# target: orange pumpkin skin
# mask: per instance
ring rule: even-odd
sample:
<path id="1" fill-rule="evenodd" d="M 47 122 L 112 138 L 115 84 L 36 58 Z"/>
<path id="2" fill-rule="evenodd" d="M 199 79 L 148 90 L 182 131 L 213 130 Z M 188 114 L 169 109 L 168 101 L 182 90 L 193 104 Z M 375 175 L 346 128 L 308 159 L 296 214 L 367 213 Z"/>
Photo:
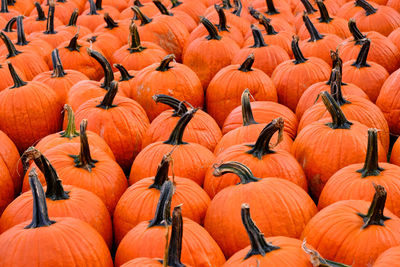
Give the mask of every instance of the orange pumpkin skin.
<path id="1" fill-rule="evenodd" d="M 55 1 L 55 10 L 54 14 L 55 18 L 58 18 L 63 24 L 67 24 L 70 18 L 72 13 L 73 13 L 75 8 L 77 8 L 77 5 L 72 1 L 68 1 L 63 2 Z M 44 4 L 47 2 L 43 2 L 45 3 L 42 3 L 42 10 L 47 14 L 48 14 L 49 8 L 49 4 Z M 29 15 L 30 16 L 37 16 L 37 9 L 32 9 L 32 10 Z"/>
<path id="2" fill-rule="evenodd" d="M 152 2 L 156 5 L 160 12 L 158 12 L 156 16 L 164 16 L 165 22 L 166 23 L 172 24 L 176 21 L 178 21 L 186 27 L 189 33 L 197 26 L 198 22 L 185 12 L 184 11 L 176 10 L 173 11 L 167 8 L 162 2 L 163 1 L 156 0 Z"/>
<path id="3" fill-rule="evenodd" d="M 396 263 L 397 263 L 400 258 L 400 246 L 396 246 L 388 249 L 379 255 L 379 256 L 376 260 L 373 265 L 373 267 L 383 267 L 392 265 Z"/>
<path id="4" fill-rule="evenodd" d="M 120 48 L 123 44 L 117 37 L 109 33 L 106 33 L 96 34 L 93 33 L 82 37 L 81 39 L 90 43 L 90 42 L 94 44 L 100 49 L 103 51 L 104 55 L 107 59 L 107 60 L 111 61 L 114 52 L 117 47 Z"/>
<path id="5" fill-rule="evenodd" d="M 119 72 L 114 72 L 114 80 L 119 82 L 118 83 L 118 87 L 120 92 L 120 95 L 124 96 L 128 96 L 133 87 L 134 78 L 137 72 L 138 71 L 132 70 L 128 71 L 125 67 L 120 64 L 114 64 L 113 67 L 119 70 L 117 71 Z M 100 81 L 100 82 L 104 82 L 104 76 Z"/>
<path id="6" fill-rule="evenodd" d="M 0 168 L 1 172 L 0 183 L 0 214 L 4 213 L 3 212 L 9 204 L 13 201 L 14 195 L 14 185 L 13 180 L 7 167 L 3 160 L 0 160 Z"/>
<path id="7" fill-rule="evenodd" d="M 392 43 L 396 45 L 399 50 L 400 48 L 400 29 L 395 29 L 397 30 L 392 31 L 390 35 L 388 37 L 392 42 Z"/>
<path id="8" fill-rule="evenodd" d="M 129 20 L 118 20 L 114 21 L 112 17 L 107 13 L 105 13 L 104 16 L 104 21 L 106 21 L 106 23 L 100 24 L 93 32 L 96 34 L 109 33 L 117 37 L 121 42 L 125 44 L 127 41 L 127 37 L 129 34 L 129 27 L 131 23 Z"/>
<path id="9" fill-rule="evenodd" d="M 394 164 L 398 166 L 400 166 L 400 139 L 397 139 L 392 148 L 391 154 L 390 163 Z"/>
<path id="10" fill-rule="evenodd" d="M 2 131 L 0 131 L 0 144 L 1 142 L 0 151 L 0 158 L 5 164 L 12 179 L 14 188 L 15 195 L 18 195 L 20 193 L 22 184 L 22 175 L 23 173 L 22 164 L 20 160 L 20 156 L 17 148 L 10 138 Z M 8 184 L 10 183 L 5 183 Z"/>
<path id="11" fill-rule="evenodd" d="M 9 72 L 8 68 L 5 67 L 5 64 L 0 64 L 0 80 L 1 82 L 0 87 L 0 91 L 4 90 L 5 89 L 14 85 L 12 77 Z M 23 72 L 18 69 L 19 68 L 14 67 L 14 68 L 18 74 L 22 79 L 26 79 L 26 78 Z"/>
<path id="12" fill-rule="evenodd" d="M 28 34 L 33 33 L 31 32 L 41 31 L 46 28 L 47 20 L 46 16 L 39 2 L 34 4 L 37 11 L 38 16 L 29 16 L 24 18 L 24 24 L 25 32 Z M 62 26 L 63 24 L 59 19 L 55 17 L 54 20 L 54 26 L 57 27 Z"/>

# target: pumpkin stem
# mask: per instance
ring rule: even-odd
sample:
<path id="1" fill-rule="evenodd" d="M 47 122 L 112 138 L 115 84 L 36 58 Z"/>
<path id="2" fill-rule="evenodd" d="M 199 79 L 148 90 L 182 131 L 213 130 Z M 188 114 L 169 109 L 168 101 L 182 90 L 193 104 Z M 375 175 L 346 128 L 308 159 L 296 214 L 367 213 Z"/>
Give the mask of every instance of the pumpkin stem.
<path id="1" fill-rule="evenodd" d="M 96 4 L 96 10 L 103 10 L 102 5 L 102 0 L 96 0 L 95 6 Z"/>
<path id="2" fill-rule="evenodd" d="M 201 17 L 200 21 L 206 29 L 208 31 L 209 35 L 207 36 L 206 37 L 207 40 L 219 40 L 222 38 L 218 33 L 218 31 L 214 25 L 207 19 L 205 17 Z"/>
<path id="3" fill-rule="evenodd" d="M 255 255 L 260 255 L 264 256 L 268 253 L 272 251 L 280 249 L 278 246 L 274 246 L 266 241 L 263 234 L 256 225 L 252 219 L 250 215 L 250 209 L 249 204 L 245 203 L 241 205 L 241 216 L 243 224 L 246 230 L 250 240 L 251 249 L 247 254 L 243 260 L 245 260 Z"/>
<path id="4" fill-rule="evenodd" d="M 260 13 L 258 17 L 258 22 L 264 27 L 267 34 L 268 35 L 275 35 L 279 33 L 274 29 L 274 28 L 270 22 L 272 20 L 267 19 L 265 16 Z"/>
<path id="5" fill-rule="evenodd" d="M 181 263 L 182 240 L 183 236 L 183 222 L 182 215 L 181 206 L 176 206 L 173 211 L 172 216 L 171 236 L 170 239 L 168 251 L 168 255 L 167 266 L 180 267 L 185 267 L 185 265 Z"/>
<path id="6" fill-rule="evenodd" d="M 174 8 L 179 6 L 184 3 L 182 2 L 181 2 L 178 0 L 172 0 L 170 1 L 172 5 L 171 9 L 172 8 Z"/>
<path id="7" fill-rule="evenodd" d="M 380 185 L 373 184 L 373 185 L 375 189 L 375 193 L 373 199 L 369 208 L 367 214 L 357 213 L 363 220 L 364 222 L 364 226 L 363 224 L 362 229 L 364 229 L 371 225 L 377 225 L 384 226 L 384 221 L 388 220 L 391 218 L 384 216 L 383 212 L 385 207 L 386 197 L 387 199 L 387 193 L 384 187 Z"/>
<path id="8" fill-rule="evenodd" d="M 258 124 L 254 119 L 251 107 L 250 100 L 250 93 L 249 89 L 245 89 L 242 94 L 241 99 L 242 112 L 243 126 L 248 126 L 254 124 Z"/>
<path id="9" fill-rule="evenodd" d="M 139 1 L 141 0 L 136 0 L 132 3 L 136 6 L 141 7 L 145 6 Z"/>
<path id="10" fill-rule="evenodd" d="M 292 39 L 291 46 L 292 50 L 295 60 L 293 61 L 295 65 L 296 64 L 301 64 L 307 61 L 308 59 L 304 57 L 301 50 L 300 49 L 298 44 L 299 40 L 299 37 L 297 36 L 293 36 Z"/>
<path id="11" fill-rule="evenodd" d="M 340 72 L 340 70 L 338 66 L 336 66 L 332 71 L 331 76 L 332 74 L 332 81 L 330 85 L 331 92 L 330 92 L 332 96 L 338 105 L 341 106 L 345 104 L 350 104 L 351 102 L 346 100 L 343 96 L 341 87 L 342 85 L 342 76 Z"/>
<path id="12" fill-rule="evenodd" d="M 350 129 L 352 124 L 351 122 L 347 120 L 339 105 L 338 104 L 330 94 L 326 91 L 325 91 L 320 94 L 323 102 L 331 116 L 332 120 L 332 122 L 331 123 L 327 123 L 326 125 L 333 129 Z"/>
<path id="13" fill-rule="evenodd" d="M 213 176 L 219 177 L 227 173 L 232 173 L 236 175 L 240 178 L 240 184 L 247 184 L 253 182 L 257 182 L 262 179 L 260 179 L 255 177 L 254 176 L 250 169 L 245 165 L 239 162 L 231 161 L 220 164 L 219 166 L 214 166 Z"/>
<path id="14" fill-rule="evenodd" d="M 110 29 L 115 29 L 113 28 L 119 27 L 118 23 L 113 20 L 109 14 L 109 13 L 106 12 L 104 15 L 104 20 L 106 23 L 107 24 L 105 28 Z"/>
<path id="15" fill-rule="evenodd" d="M 239 17 L 241 16 L 242 8 L 242 4 L 241 0 L 233 0 L 234 2 L 234 11 L 231 13 Z"/>
<path id="16" fill-rule="evenodd" d="M 361 31 L 359 30 L 355 21 L 353 18 L 351 18 L 348 23 L 349 30 L 351 33 L 354 39 L 356 45 L 362 45 L 366 38 L 366 35 L 363 35 Z"/>
<path id="17" fill-rule="evenodd" d="M 1 6 L 0 13 L 9 13 L 7 0 L 1 0 Z"/>
<path id="18" fill-rule="evenodd" d="M 275 153 L 276 152 L 270 149 L 273 147 L 273 145 L 270 145 L 271 139 L 275 132 L 279 131 L 278 143 L 274 145 L 275 146 L 279 143 L 282 135 L 284 124 L 284 120 L 280 117 L 278 118 L 273 120 L 266 126 L 264 128 L 260 133 L 255 144 L 253 145 L 246 145 L 252 148 L 251 150 L 247 151 L 246 152 L 261 160 L 264 155 L 271 154 Z"/>
<path id="19" fill-rule="evenodd" d="M 193 117 L 195 113 L 196 113 L 198 109 L 197 108 L 195 109 L 191 109 L 184 114 L 178 121 L 170 136 L 168 140 L 164 142 L 164 144 L 175 145 L 183 145 L 188 143 L 182 141 L 184 131 L 185 131 L 187 125 Z"/>
<path id="20" fill-rule="evenodd" d="M 95 107 L 97 107 L 108 110 L 109 109 L 117 106 L 113 104 L 113 102 L 118 91 L 118 83 L 114 81 L 112 81 L 110 87 L 104 97 L 100 104 Z"/>
<path id="21" fill-rule="evenodd" d="M 76 8 L 72 13 L 70 17 L 70 19 L 67 25 L 65 26 L 69 26 L 76 27 L 77 25 L 77 21 L 79 14 L 78 12 L 80 11 Z"/>
<path id="22" fill-rule="evenodd" d="M 63 66 L 61 62 L 61 60 L 59 56 L 59 52 L 57 48 L 53 50 L 51 55 L 53 67 L 53 72 L 51 76 L 51 78 L 59 78 L 63 77 L 68 74 L 64 71 Z"/>
<path id="23" fill-rule="evenodd" d="M 67 112 L 67 126 L 65 130 L 60 133 L 60 137 L 72 139 L 75 137 L 79 136 L 79 132 L 76 131 L 75 122 L 75 118 L 74 113 L 71 106 L 67 104 L 65 104 L 64 107 L 64 111 Z"/>
<path id="24" fill-rule="evenodd" d="M 366 13 L 366 17 L 367 16 L 374 14 L 379 10 L 375 8 L 365 0 L 356 0 L 355 2 L 357 5 L 358 6 L 364 9 Z"/>
<path id="25" fill-rule="evenodd" d="M 128 81 L 134 78 L 134 76 L 130 74 L 129 73 L 123 65 L 119 64 L 114 64 L 113 66 L 118 69 L 121 75 L 120 79 L 119 80 L 120 82 L 124 81 Z"/>
<path id="26" fill-rule="evenodd" d="M 269 15 L 271 15 L 280 14 L 280 13 L 275 7 L 273 0 L 266 0 L 267 10 L 265 13 Z"/>
<path id="27" fill-rule="evenodd" d="M 172 117 L 182 117 L 188 111 L 186 106 L 183 101 L 181 101 L 171 96 L 163 94 L 158 94 L 153 96 L 153 100 L 157 103 L 160 103 L 165 104 L 169 106 L 174 109 L 174 111 L 172 115 Z"/>
<path id="28" fill-rule="evenodd" d="M 152 0 L 154 4 L 155 4 L 157 8 L 160 12 L 161 14 L 169 16 L 173 16 L 173 14 L 169 12 L 167 8 L 158 0 Z"/>
<path id="29" fill-rule="evenodd" d="M 30 147 L 22 154 L 23 164 L 28 164 L 29 161 L 33 160 L 39 169 L 43 174 L 45 178 L 47 186 L 46 197 L 54 201 L 57 200 L 69 199 L 68 192 L 64 191 L 62 183 L 58 176 L 57 172 L 47 158 L 38 150 L 34 147 Z"/>
<path id="30" fill-rule="evenodd" d="M 316 12 L 317 11 L 309 1 L 310 0 L 300 0 L 305 8 L 305 9 L 307 13 L 308 14 L 312 14 Z"/>
<path id="31" fill-rule="evenodd" d="M 128 47 L 128 51 L 131 53 L 140 52 L 146 49 L 148 49 L 147 48 L 141 45 L 140 35 L 139 34 L 137 26 L 134 22 L 133 19 L 131 25 L 130 23 L 129 33 L 129 37 L 128 42 L 129 40 Z"/>
<path id="32" fill-rule="evenodd" d="M 112 87 L 111 86 L 112 81 L 114 81 L 114 76 L 113 71 L 110 64 L 104 56 L 100 53 L 96 51 L 89 48 L 87 48 L 87 53 L 92 57 L 102 66 L 104 73 L 104 82 L 99 86 L 107 90 Z"/>
<path id="33" fill-rule="evenodd" d="M 361 177 L 366 178 L 364 177 L 373 176 L 379 176 L 380 172 L 384 170 L 383 168 L 379 167 L 378 158 L 378 130 L 376 129 L 368 129 L 368 139 L 367 152 L 363 168 L 359 170 L 356 172 L 361 173 Z"/>
<path id="34" fill-rule="evenodd" d="M 43 10 L 39 2 L 35 2 L 34 4 L 37 11 L 37 16 L 36 21 L 43 21 L 47 20 L 47 19 Z"/>
<path id="35" fill-rule="evenodd" d="M 239 70 L 243 72 L 248 72 L 253 71 L 252 67 L 255 59 L 254 56 L 253 52 L 252 54 L 249 55 L 246 59 L 240 66 L 238 69 Z"/>
<path id="36" fill-rule="evenodd" d="M 16 20 L 17 22 L 17 40 L 16 44 L 22 46 L 28 45 L 29 43 L 26 39 L 25 33 L 24 31 L 23 20 L 23 16 L 18 16 Z"/>
<path id="37" fill-rule="evenodd" d="M 174 189 L 174 187 L 172 181 L 167 180 L 169 181 L 165 181 L 161 188 L 159 200 L 156 209 L 155 215 L 153 219 L 149 222 L 148 228 L 155 226 L 160 226 L 171 225 L 171 219 L 170 215 L 171 201 Z"/>
<path id="38" fill-rule="evenodd" d="M 165 181 L 169 180 L 168 175 L 170 164 L 170 163 L 172 159 L 171 155 L 172 153 L 171 151 L 163 156 L 162 160 L 158 166 L 156 174 L 154 179 L 154 183 L 148 187 L 149 189 L 154 188 L 160 190 Z"/>
<path id="39" fill-rule="evenodd" d="M 33 215 L 32 220 L 30 224 L 24 227 L 24 229 L 33 229 L 41 227 L 47 227 L 57 222 L 50 220 L 48 216 L 47 205 L 45 196 L 43 188 L 39 180 L 35 169 L 32 169 L 29 174 L 29 181 L 32 193 L 33 201 Z"/>
<path id="40" fill-rule="evenodd" d="M 75 166 L 74 164 L 75 167 L 84 169 L 90 172 L 91 172 L 92 168 L 94 168 L 96 163 L 99 161 L 92 159 L 89 146 L 88 139 L 86 132 L 88 122 L 86 118 L 81 121 L 80 128 L 80 154 L 78 155 L 70 155 L 74 160 Z"/>
<path id="41" fill-rule="evenodd" d="M 224 31 L 229 32 L 228 26 L 227 25 L 226 16 L 224 11 L 222 7 L 216 4 L 215 3 L 214 7 L 218 15 L 219 19 L 219 24 L 217 25 L 216 26 L 219 31 Z"/>
<path id="42" fill-rule="evenodd" d="M 53 0 L 51 0 L 50 2 L 49 0 L 49 5 L 48 14 L 47 18 L 46 31 L 44 31 L 44 34 L 54 34 L 58 33 L 54 30 L 54 20 L 55 4 Z"/>
<path id="43" fill-rule="evenodd" d="M 314 42 L 323 39 L 323 35 L 320 34 L 313 23 L 311 21 L 309 18 L 307 13 L 305 11 L 303 14 L 303 20 L 308 31 L 310 35 L 309 43 L 310 42 Z"/>
<path id="44" fill-rule="evenodd" d="M 332 69 L 330 77 L 326 84 L 329 85 L 337 78 L 334 75 L 334 69 L 338 68 L 339 73 L 341 76 L 342 78 L 342 68 L 343 62 L 339 55 L 339 54 L 338 50 L 334 51 L 332 51 L 331 49 L 330 54 L 332 61 Z M 341 80 L 341 85 L 345 85 L 347 84 L 342 81 Z"/>
<path id="45" fill-rule="evenodd" d="M 369 39 L 365 39 L 360 50 L 356 60 L 352 65 L 359 69 L 365 67 L 369 67 L 371 66 L 367 63 L 367 59 L 370 47 L 370 41 Z"/>
<path id="46" fill-rule="evenodd" d="M 319 22 L 324 23 L 328 23 L 332 21 L 334 19 L 329 16 L 329 13 L 323 1 L 321 0 L 317 0 L 316 2 L 320 13 L 320 17 L 318 19 Z"/>
<path id="47" fill-rule="evenodd" d="M 318 252 L 314 250 L 307 247 L 306 240 L 304 239 L 302 244 L 302 248 L 310 257 L 310 261 L 313 267 L 352 267 L 347 265 L 324 259 Z"/>
<path id="48" fill-rule="evenodd" d="M 82 48 L 82 46 L 78 44 L 79 33 L 76 33 L 72 38 L 69 43 L 68 46 L 64 47 L 66 48 L 70 51 L 72 52 L 73 51 L 78 51 L 79 53 L 81 46 Z"/>
<path id="49" fill-rule="evenodd" d="M 23 81 L 17 73 L 14 68 L 11 62 L 7 61 L 8 66 L 10 74 L 11 74 L 14 84 L 11 88 L 18 88 L 26 85 L 28 83 L 24 81 Z"/>
<path id="50" fill-rule="evenodd" d="M 257 28 L 253 23 L 251 26 L 252 33 L 253 35 L 254 42 L 253 46 L 250 47 L 252 48 L 258 48 L 267 46 L 263 37 L 261 30 Z"/>
<path id="51" fill-rule="evenodd" d="M 173 67 L 169 65 L 174 59 L 175 61 L 175 56 L 174 54 L 170 54 L 170 55 L 165 56 L 163 60 L 161 61 L 160 65 L 155 69 L 158 71 L 164 72 L 169 70 L 169 69 L 173 68 Z"/>
<path id="52" fill-rule="evenodd" d="M 148 17 L 144 14 L 142 12 L 139 7 L 135 5 L 136 6 L 131 7 L 131 8 L 135 14 L 135 15 L 141 22 L 140 26 L 143 26 L 151 22 L 152 20 L 152 19 Z"/>
<path id="53" fill-rule="evenodd" d="M 94 0 L 88 0 L 89 2 L 89 11 L 88 15 L 100 15 L 97 12 L 96 3 L 95 5 Z"/>
<path id="54" fill-rule="evenodd" d="M 6 24 L 3 30 L 5 32 L 14 32 L 14 28 L 13 30 L 14 25 L 17 21 L 17 17 L 14 17 L 10 19 Z"/>
<path id="55" fill-rule="evenodd" d="M 222 0 L 222 5 L 220 6 L 224 9 L 228 10 L 234 7 L 232 5 L 230 1 L 231 0 Z"/>

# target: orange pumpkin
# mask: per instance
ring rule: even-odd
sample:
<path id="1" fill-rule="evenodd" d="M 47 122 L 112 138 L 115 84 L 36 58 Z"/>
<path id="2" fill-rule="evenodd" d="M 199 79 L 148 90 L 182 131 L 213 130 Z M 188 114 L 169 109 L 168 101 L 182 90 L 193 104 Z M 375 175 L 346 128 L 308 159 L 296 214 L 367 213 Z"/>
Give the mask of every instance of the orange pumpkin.
<path id="1" fill-rule="evenodd" d="M 197 26 L 197 22 L 189 15 L 185 12 L 184 11 L 176 10 L 172 13 L 161 1 L 157 0 L 152 0 L 158 9 L 160 13 L 158 14 L 175 18 L 169 23 L 174 23 L 175 19 L 181 22 L 187 29 L 189 33 Z M 166 23 L 168 23 L 167 20 Z"/>
<path id="2" fill-rule="evenodd" d="M 0 181 L 0 215 L 1 215 L 8 205 L 13 201 L 16 189 L 14 184 L 13 177 L 11 177 L 9 170 L 2 158 L 0 161 L 0 168 L 1 172 Z"/>
<path id="3" fill-rule="evenodd" d="M 185 0 L 181 2 L 182 1 L 176 0 L 171 0 L 171 6 L 169 7 L 171 11 L 177 10 L 182 11 L 186 13 L 194 19 L 197 24 L 198 22 L 199 24 L 201 15 L 203 15 L 206 9 L 206 6 L 200 1 L 189 1 Z"/>
<path id="4" fill-rule="evenodd" d="M 103 17 L 97 9 L 96 5 L 93 0 L 88 0 L 89 4 L 89 9 L 82 12 L 78 18 L 77 21 L 77 26 L 81 25 L 88 28 L 92 31 L 93 31 L 100 25 L 104 23 Z"/>
<path id="5" fill-rule="evenodd" d="M 110 61 L 112 60 L 113 52 L 114 54 L 116 48 L 120 48 L 123 44 L 117 37 L 109 33 L 104 33 L 96 34 L 98 33 L 93 33 L 80 38 L 83 40 L 87 42 L 91 43 L 95 45 L 103 52 L 105 58 Z"/>
<path id="6" fill-rule="evenodd" d="M 396 262 L 397 262 L 400 257 L 400 246 L 394 246 L 381 253 L 374 263 L 373 267 L 383 267 L 392 265 Z"/>
<path id="7" fill-rule="evenodd" d="M 29 34 L 38 31 L 40 31 L 46 28 L 47 20 L 47 19 L 43 10 L 39 2 L 35 2 L 34 4 L 37 12 L 36 11 L 37 15 L 35 16 L 24 17 L 25 32 Z M 57 27 L 62 26 L 63 24 L 58 18 L 54 18 L 54 26 Z"/>
<path id="8" fill-rule="evenodd" d="M 90 34 L 92 31 L 88 28 L 84 26 L 80 25 L 81 26 L 77 26 L 77 20 L 79 16 L 79 12 L 78 9 L 74 9 L 74 10 L 71 15 L 68 22 L 64 25 L 57 27 L 56 26 L 56 30 L 63 31 L 67 31 L 73 34 L 77 33 L 79 31 L 82 37 L 83 36 Z M 64 1 L 66 0 L 61 0 Z"/>
<path id="9" fill-rule="evenodd" d="M 19 15 L 19 12 L 15 10 L 11 9 L 9 11 L 8 6 L 8 1 L 6 0 L 1 0 L 0 3 L 1 3 L 0 16 L 2 18 L 6 20 L 9 20 L 13 18 L 14 17 Z"/>
<path id="10" fill-rule="evenodd" d="M 103 33 L 109 33 L 117 37 L 121 42 L 125 44 L 127 41 L 127 37 L 129 34 L 129 26 L 131 23 L 130 21 L 124 20 L 115 21 L 108 13 L 104 13 L 104 19 L 105 23 L 99 25 L 93 32 L 98 34 Z"/>
<path id="11" fill-rule="evenodd" d="M 16 146 L 8 136 L 2 131 L 0 131 L 0 142 L 2 145 L 0 148 L 0 158 L 5 164 L 11 177 L 13 183 L 15 195 L 19 194 L 21 190 L 22 180 L 23 171 L 19 153 Z M 6 185 L 8 186 L 9 184 L 7 181 Z"/>

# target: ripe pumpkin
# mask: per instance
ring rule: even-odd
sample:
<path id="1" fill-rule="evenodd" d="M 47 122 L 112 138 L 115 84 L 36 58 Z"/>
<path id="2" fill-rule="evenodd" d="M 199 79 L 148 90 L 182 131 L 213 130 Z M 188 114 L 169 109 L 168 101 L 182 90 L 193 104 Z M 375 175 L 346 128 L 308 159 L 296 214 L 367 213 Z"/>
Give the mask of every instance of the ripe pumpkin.
<path id="1" fill-rule="evenodd" d="M 120 48 L 123 44 L 117 37 L 109 33 L 93 33 L 80 38 L 85 41 L 94 44 L 103 52 L 105 58 L 110 61 L 112 60 L 113 52 L 114 54 L 116 48 Z"/>
<path id="2" fill-rule="evenodd" d="M 249 12 L 251 16 L 251 20 L 256 20 L 258 23 L 257 27 L 258 26 L 262 26 L 265 30 L 266 31 L 267 30 L 265 26 L 267 20 L 268 21 L 269 21 L 273 27 L 280 31 L 286 31 L 292 33 L 292 35 L 295 33 L 294 28 L 292 24 L 282 19 L 278 18 L 271 20 L 265 16 L 265 13 L 260 12 L 251 7 L 249 7 Z M 251 31 L 248 30 L 244 35 L 246 40 L 248 41 L 248 38 L 252 35 L 252 31 L 250 30 Z"/>
<path id="3" fill-rule="evenodd" d="M 93 32 L 98 34 L 103 33 L 109 33 L 117 37 L 121 42 L 125 44 L 127 41 L 127 37 L 129 34 L 129 27 L 131 23 L 130 21 L 126 20 L 119 20 L 115 21 L 111 16 L 109 13 L 104 13 L 104 19 L 105 23 L 99 25 Z"/>
<path id="4" fill-rule="evenodd" d="M 400 246 L 394 246 L 381 253 L 374 263 L 373 267 L 382 267 L 389 266 L 398 260 L 400 256 Z"/>
<path id="5" fill-rule="evenodd" d="M 289 22 L 291 24 L 293 24 L 294 20 L 294 16 L 291 10 L 290 6 L 284 4 L 280 1 L 266 0 L 266 1 L 255 1 L 254 6 L 260 12 L 264 13 L 266 17 L 270 20 L 274 20 L 279 19 Z M 258 3 L 263 2 L 263 6 L 257 7 L 257 3 L 258 2 Z"/>
<path id="6" fill-rule="evenodd" d="M 392 148 L 390 160 L 390 163 L 395 164 L 398 166 L 400 166 L 400 139 L 397 139 Z"/>
<path id="7" fill-rule="evenodd" d="M 106 13 L 110 14 L 113 17 L 118 18 L 120 13 L 117 8 L 112 5 L 114 4 L 107 4 L 107 3 L 103 5 L 103 0 L 96 0 L 95 3 L 95 8 L 96 12 L 102 15 L 103 15 Z M 87 14 L 92 11 L 91 10 L 90 2 L 88 1 L 86 4 L 88 5 L 84 7 L 88 8 L 86 10 L 81 13 L 83 14 Z"/>
<path id="8" fill-rule="evenodd" d="M 17 16 L 13 17 L 12 17 L 6 24 L 2 30 L 9 38 L 13 40 L 16 39 L 17 35 L 17 33 L 15 29 L 16 20 Z"/>
<path id="9" fill-rule="evenodd" d="M 234 108 L 240 105 L 240 98 L 244 88 L 249 88 L 249 91 L 255 99 L 262 100 L 277 101 L 277 96 L 275 86 L 272 80 L 261 70 L 253 67 L 255 60 L 255 54 L 251 54 L 239 64 L 234 64 L 227 66 L 222 69 L 214 76 L 209 85 L 206 92 L 206 101 L 207 111 L 216 121 L 218 125 L 222 126 L 226 118 Z"/>
<path id="10" fill-rule="evenodd" d="M 238 251 L 244 248 L 250 243 L 245 230 L 240 223 L 240 211 L 242 203 L 249 203 L 253 208 L 253 216 L 257 221 L 261 231 L 267 236 L 277 236 L 281 235 L 289 237 L 299 237 L 308 221 L 316 214 L 317 208 L 305 191 L 293 183 L 283 179 L 272 177 L 261 179 L 254 177 L 250 169 L 244 165 L 238 162 L 226 162 L 214 168 L 214 176 L 220 176 L 226 173 L 235 173 L 240 179 L 240 183 L 226 188 L 219 192 L 212 200 L 206 215 L 204 225 L 206 229 L 220 246 L 226 257 L 230 257 Z M 281 218 L 278 220 L 272 220 L 272 218 Z"/>
<path id="11" fill-rule="evenodd" d="M 119 91 L 120 89 L 122 95 L 129 95 L 132 90 L 133 90 L 134 86 L 134 79 L 137 72 L 137 71 L 132 70 L 128 71 L 123 65 L 119 64 L 115 64 L 113 65 L 118 71 L 119 72 L 114 72 L 114 76 L 115 80 L 118 80 L 119 87 Z M 104 77 L 101 81 L 102 82 L 104 81 Z"/>
<path id="12" fill-rule="evenodd" d="M 57 27 L 56 26 L 56 30 L 65 31 L 67 31 L 73 34 L 77 33 L 79 30 L 80 35 L 83 36 L 90 34 L 92 31 L 88 28 L 84 26 L 80 25 L 81 26 L 77 26 L 77 20 L 79 16 L 79 12 L 77 8 L 72 12 L 68 22 L 64 25 Z M 62 0 L 60 1 L 64 1 L 66 0 Z"/>
<path id="13" fill-rule="evenodd" d="M 2 131 L 0 131 L 0 143 L 2 144 L 0 148 L 0 158 L 5 164 L 11 177 L 13 183 L 15 196 L 19 194 L 21 190 L 22 183 L 22 179 L 23 171 L 19 153 L 16 146 L 8 136 Z M 9 183 L 5 183 L 8 188 Z M 4 175 L 7 176 L 7 174 Z"/>
<path id="14" fill-rule="evenodd" d="M 38 31 L 40 31 L 46 28 L 47 20 L 46 16 L 39 2 L 35 2 L 34 4 L 35 6 L 37 15 L 35 16 L 29 16 L 24 18 L 25 32 L 28 34 Z M 59 19 L 55 17 L 53 23 L 54 21 L 54 26 L 57 27 L 62 26 L 63 24 Z"/>
<path id="15" fill-rule="evenodd" d="M 93 0 L 88 0 L 89 4 L 89 9 L 86 10 L 81 13 L 77 20 L 77 26 L 81 25 L 88 28 L 92 31 L 93 31 L 100 25 L 104 23 L 103 17 L 97 9 L 96 5 Z M 100 1 L 96 1 L 96 3 L 98 2 L 100 3 L 102 1 L 100 0 Z"/>
<path id="16" fill-rule="evenodd" d="M 142 2 L 138 0 L 134 0 L 133 3 L 134 6 L 138 6 L 143 13 L 150 17 L 152 17 L 156 15 L 159 11 L 157 7 L 151 2 L 153 1 L 145 1 L 144 3 L 140 3 Z M 129 6 L 120 13 L 120 17 L 119 17 L 121 20 L 126 19 L 130 19 L 134 18 L 137 19 L 137 18 L 134 11 L 132 10 L 131 6 Z"/>
<path id="17" fill-rule="evenodd" d="M 19 12 L 15 10 L 11 9 L 8 9 L 8 1 L 6 0 L 1 0 L 1 2 L 0 17 L 6 20 L 9 20 L 13 18 L 14 17 L 19 15 Z"/>
<path id="18" fill-rule="evenodd" d="M 171 0 L 171 6 L 169 7 L 171 11 L 177 10 L 182 11 L 186 13 L 194 19 L 197 24 L 198 22 L 199 24 L 201 15 L 203 15 L 206 9 L 206 6 L 200 1 L 187 1 Z"/>
<path id="19" fill-rule="evenodd" d="M 27 265 L 40 265 L 44 267 L 54 266 L 55 263 L 63 265 L 89 266 L 93 264 L 100 267 L 113 267 L 112 259 L 106 243 L 98 232 L 85 222 L 71 217 L 61 217 L 50 220 L 48 216 L 46 201 L 44 192 L 35 172 L 30 173 L 30 183 L 32 191 L 33 201 L 33 216 L 31 222 L 26 221 L 15 226 L 2 234 L 0 238 L 0 253 L 2 256 L 2 266 L 11 266 L 16 264 Z M 31 244 L 37 244 L 40 242 L 41 246 L 37 246 L 31 247 Z M 51 251 L 51 253 L 44 253 L 44 251 Z M 42 242 L 45 238 L 46 242 Z M 67 255 L 64 251 L 68 251 Z"/>
<path id="20" fill-rule="evenodd" d="M 0 168 L 1 172 L 0 181 L 0 215 L 1 215 L 8 205 L 13 201 L 16 189 L 14 183 L 13 179 L 11 176 L 7 166 L 3 160 L 2 158 L 0 161 Z"/>
<path id="21" fill-rule="evenodd" d="M 185 12 L 178 10 L 176 10 L 173 12 L 166 7 L 161 1 L 157 0 L 152 0 L 154 4 L 155 4 L 159 11 L 159 15 L 167 16 L 175 18 L 169 23 L 174 23 L 175 19 L 181 22 L 187 29 L 189 33 L 197 26 L 197 22 L 189 15 Z"/>
<path id="22" fill-rule="evenodd" d="M 313 4 L 311 4 L 309 0 L 300 0 L 300 1 L 303 6 L 302 8 L 303 10 L 295 13 L 295 20 L 294 25 L 297 31 L 298 32 L 303 25 L 304 24 L 302 16 L 303 16 L 304 12 L 305 11 L 308 15 L 310 19 L 312 19 L 317 18 L 319 14 L 318 13 L 316 8 L 314 8 Z M 296 3 L 297 5 L 297 0 Z"/>

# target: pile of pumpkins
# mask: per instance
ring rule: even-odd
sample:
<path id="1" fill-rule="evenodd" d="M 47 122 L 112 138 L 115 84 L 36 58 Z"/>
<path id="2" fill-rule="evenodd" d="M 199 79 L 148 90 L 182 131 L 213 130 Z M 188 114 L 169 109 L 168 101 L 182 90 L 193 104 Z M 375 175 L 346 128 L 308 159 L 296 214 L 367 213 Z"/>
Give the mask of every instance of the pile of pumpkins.
<path id="1" fill-rule="evenodd" d="M 0 208 L 0 266 L 105 266 L 192 266 L 197 267 L 272 266 L 286 267 L 344 266 L 363 267 L 397 266 L 400 258 L 400 138 L 400 72 L 400 0 L 232 0 L 37 0 L 0 0 Z"/>

